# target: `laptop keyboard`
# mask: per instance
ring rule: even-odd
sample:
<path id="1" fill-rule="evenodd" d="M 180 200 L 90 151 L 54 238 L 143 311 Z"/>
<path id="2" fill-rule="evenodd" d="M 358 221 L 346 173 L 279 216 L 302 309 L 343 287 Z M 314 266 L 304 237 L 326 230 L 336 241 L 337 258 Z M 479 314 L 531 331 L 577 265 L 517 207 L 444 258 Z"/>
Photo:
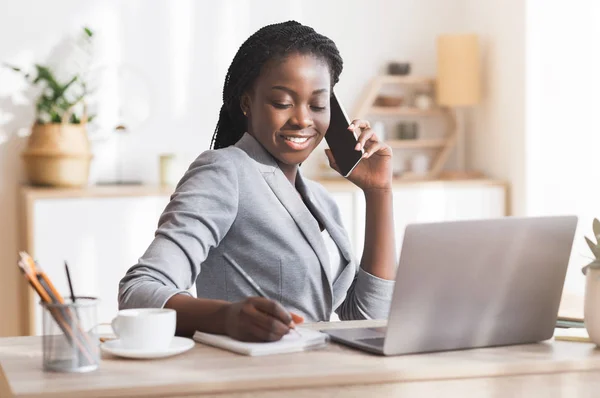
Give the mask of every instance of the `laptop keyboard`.
<path id="1" fill-rule="evenodd" d="M 376 338 L 367 338 L 359 339 L 357 340 L 361 342 L 367 344 L 371 346 L 379 347 L 383 347 L 384 343 L 384 337 L 378 337 Z"/>

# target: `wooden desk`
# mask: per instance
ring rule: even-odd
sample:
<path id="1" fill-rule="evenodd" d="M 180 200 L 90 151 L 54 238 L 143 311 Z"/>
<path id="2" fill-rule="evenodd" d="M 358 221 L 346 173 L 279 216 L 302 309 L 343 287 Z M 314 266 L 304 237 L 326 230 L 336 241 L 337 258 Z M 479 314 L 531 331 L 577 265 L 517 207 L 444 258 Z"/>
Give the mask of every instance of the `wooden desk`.
<path id="1" fill-rule="evenodd" d="M 425 396 L 463 397 L 468 396 L 514 396 L 573 397 L 596 396 L 600 388 L 600 352 L 593 344 L 556 341 L 551 340 L 538 344 L 392 357 L 381 357 L 354 350 L 332 343 L 325 349 L 301 353 L 261 357 L 246 357 L 199 344 L 187 353 L 166 359 L 144 361 L 126 360 L 104 355 L 99 370 L 88 374 L 44 373 L 41 369 L 41 339 L 37 337 L 0 338 L 0 397 L 117 397 L 198 396 L 247 398 L 252 397 L 342 397 L 367 395 L 371 397 Z M 321 329 L 344 326 L 383 326 L 383 322 L 362 321 L 345 323 L 311 324 L 311 328 Z"/>

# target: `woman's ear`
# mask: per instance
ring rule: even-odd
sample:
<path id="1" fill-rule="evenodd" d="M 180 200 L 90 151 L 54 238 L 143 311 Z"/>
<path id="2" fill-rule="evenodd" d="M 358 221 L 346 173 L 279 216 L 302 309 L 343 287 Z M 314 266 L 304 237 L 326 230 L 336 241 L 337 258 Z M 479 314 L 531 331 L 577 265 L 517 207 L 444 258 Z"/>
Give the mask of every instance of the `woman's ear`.
<path id="1" fill-rule="evenodd" d="M 245 116 L 248 116 L 250 112 L 251 104 L 251 100 L 250 96 L 248 92 L 244 92 L 241 97 L 240 100 L 240 106 L 242 111 Z"/>

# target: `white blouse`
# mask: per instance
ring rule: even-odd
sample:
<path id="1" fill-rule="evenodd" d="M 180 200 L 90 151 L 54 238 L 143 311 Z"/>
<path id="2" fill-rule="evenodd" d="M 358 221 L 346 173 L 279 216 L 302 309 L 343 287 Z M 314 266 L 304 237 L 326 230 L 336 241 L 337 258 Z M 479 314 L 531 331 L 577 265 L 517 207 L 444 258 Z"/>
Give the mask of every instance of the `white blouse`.
<path id="1" fill-rule="evenodd" d="M 336 280 L 343 270 L 345 263 L 344 259 L 340 252 L 338 247 L 325 228 L 321 233 L 327 249 L 329 255 L 330 273 L 332 276 L 332 283 Z"/>

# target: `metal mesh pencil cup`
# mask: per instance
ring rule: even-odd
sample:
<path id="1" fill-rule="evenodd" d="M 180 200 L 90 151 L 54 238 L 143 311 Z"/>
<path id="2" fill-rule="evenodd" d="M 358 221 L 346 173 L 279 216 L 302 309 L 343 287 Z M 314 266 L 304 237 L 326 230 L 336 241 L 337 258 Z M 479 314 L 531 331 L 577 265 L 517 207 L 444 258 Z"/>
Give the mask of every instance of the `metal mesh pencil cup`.
<path id="1" fill-rule="evenodd" d="M 47 371 L 70 372 L 89 372 L 97 369 L 99 364 L 99 339 L 97 335 L 97 309 L 98 299 L 91 297 L 78 297 L 74 303 L 66 299 L 64 304 L 39 302 L 43 309 L 43 368 Z"/>

